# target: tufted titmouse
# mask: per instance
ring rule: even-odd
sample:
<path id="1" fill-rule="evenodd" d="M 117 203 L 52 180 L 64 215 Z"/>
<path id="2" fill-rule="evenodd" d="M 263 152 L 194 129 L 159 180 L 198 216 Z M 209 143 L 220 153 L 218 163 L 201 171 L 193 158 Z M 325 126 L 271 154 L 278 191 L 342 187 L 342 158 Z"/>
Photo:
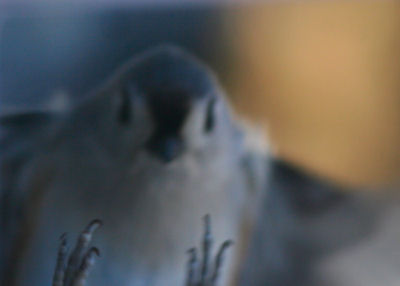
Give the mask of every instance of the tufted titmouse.
<path id="1" fill-rule="evenodd" d="M 222 239 L 231 238 L 235 241 L 234 251 L 229 252 L 220 285 L 231 283 L 227 277 L 238 277 L 239 284 L 256 286 L 327 285 L 374 285 L 390 274 L 390 281 L 396 281 L 398 267 L 393 267 L 390 251 L 397 249 L 396 231 L 399 206 L 381 205 L 375 197 L 370 198 L 331 184 L 288 163 L 257 153 L 246 145 L 247 134 L 233 115 L 213 73 L 200 62 L 177 48 L 161 47 L 135 57 L 80 103 L 64 111 L 59 110 L 3 114 L 0 118 L 0 285 L 50 285 L 58 235 L 66 230 L 80 229 L 88 221 L 95 217 L 102 218 L 106 224 L 94 242 L 102 251 L 102 257 L 89 277 L 87 285 L 132 285 L 182 285 L 185 277 L 182 267 L 186 262 L 185 250 L 195 245 L 200 233 L 197 222 L 206 212 L 213 216 L 216 242 L 222 244 Z M 383 222 L 386 233 L 374 230 L 383 208 L 393 210 Z M 251 227 L 256 216 L 258 220 L 252 239 L 249 253 L 244 255 L 248 236 L 243 236 Z M 390 262 L 371 264 L 374 255 Z M 381 250 L 389 237 L 391 246 Z M 352 252 L 348 246 L 358 244 Z"/>
<path id="2" fill-rule="evenodd" d="M 169 46 L 154 49 L 136 57 L 122 67 L 100 87 L 67 112 L 11 115 L 1 117 L 1 175 L 2 232 L 1 236 L 3 275 L 7 285 L 50 285 L 57 235 L 67 229 L 79 229 L 86 222 L 95 217 L 102 219 L 106 225 L 95 241 L 103 255 L 88 280 L 88 285 L 130 285 L 180 285 L 184 279 L 182 268 L 186 260 L 185 250 L 194 245 L 200 234 L 196 221 L 208 212 L 213 217 L 216 242 L 228 238 L 235 238 L 236 246 L 227 259 L 227 269 L 222 274 L 221 285 L 226 285 L 235 270 L 245 242 L 239 234 L 246 225 L 251 224 L 257 200 L 262 195 L 267 166 L 262 156 L 256 156 L 246 147 L 243 131 L 236 122 L 216 78 L 208 68 L 182 50 Z"/>

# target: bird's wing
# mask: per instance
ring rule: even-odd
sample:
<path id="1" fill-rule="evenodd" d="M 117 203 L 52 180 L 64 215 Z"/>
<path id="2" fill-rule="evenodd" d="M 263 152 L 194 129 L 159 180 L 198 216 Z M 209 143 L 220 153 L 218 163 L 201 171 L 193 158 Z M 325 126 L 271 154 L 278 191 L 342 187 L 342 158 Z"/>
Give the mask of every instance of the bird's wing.
<path id="1" fill-rule="evenodd" d="M 1 273 L 10 273 L 18 257 L 14 250 L 22 247 L 22 241 L 17 237 L 28 237 L 26 225 L 29 224 L 26 215 L 28 213 L 27 208 L 31 207 L 30 202 L 38 199 L 40 185 L 44 184 L 44 175 L 47 164 L 44 162 L 39 162 L 39 158 L 44 158 L 43 153 L 40 148 L 46 140 L 50 134 L 55 116 L 51 113 L 39 111 L 37 112 L 6 114 L 0 115 L 0 281 L 4 278 Z"/>
<path id="2" fill-rule="evenodd" d="M 289 162 L 272 158 L 268 158 L 270 170 L 269 178 L 265 186 L 267 193 L 262 203 L 260 214 L 253 235 L 248 257 L 245 262 L 241 280 L 245 285 L 311 285 L 309 281 L 312 262 L 319 257 L 362 239 L 365 235 L 373 230 L 378 217 L 379 209 L 374 206 L 373 202 L 359 195 L 359 191 L 345 188 L 295 166 Z"/>

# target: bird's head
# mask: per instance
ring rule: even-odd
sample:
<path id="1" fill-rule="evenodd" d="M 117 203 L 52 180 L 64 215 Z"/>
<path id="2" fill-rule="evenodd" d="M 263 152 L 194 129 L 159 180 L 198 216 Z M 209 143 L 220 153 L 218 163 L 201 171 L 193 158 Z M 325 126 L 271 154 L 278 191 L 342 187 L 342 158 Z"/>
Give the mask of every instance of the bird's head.
<path id="1" fill-rule="evenodd" d="M 112 98 L 113 118 L 125 134 L 132 135 L 126 137 L 154 158 L 164 163 L 168 163 L 178 159 L 189 153 L 206 151 L 213 146 L 220 146 L 223 141 L 229 142 L 233 137 L 239 134 L 232 123 L 230 111 L 222 91 L 213 72 L 201 62 L 179 48 L 171 46 L 162 46 L 148 51 L 134 58 L 118 70 L 107 87 L 108 93 Z"/>

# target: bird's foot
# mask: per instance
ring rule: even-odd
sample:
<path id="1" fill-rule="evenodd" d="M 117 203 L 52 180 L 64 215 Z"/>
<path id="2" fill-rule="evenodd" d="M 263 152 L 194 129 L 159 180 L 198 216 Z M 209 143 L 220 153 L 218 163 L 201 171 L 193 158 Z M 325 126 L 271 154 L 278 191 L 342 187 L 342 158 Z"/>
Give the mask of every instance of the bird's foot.
<path id="1" fill-rule="evenodd" d="M 95 230 L 103 224 L 98 220 L 93 220 L 80 235 L 76 244 L 70 255 L 68 256 L 66 233 L 61 236 L 61 241 L 58 253 L 58 257 L 53 279 L 53 286 L 85 286 L 88 275 L 95 261 L 96 254 L 99 257 L 99 250 L 95 247 L 88 248 Z M 206 215 L 204 219 L 205 227 L 202 249 L 202 261 L 199 263 L 197 256 L 197 249 L 193 248 L 188 251 L 190 256 L 188 264 L 188 270 L 186 286 L 215 286 L 219 276 L 223 262 L 224 254 L 226 250 L 233 242 L 227 239 L 220 247 L 214 260 L 210 259 L 211 255 L 212 241 L 210 216 Z"/>
<path id="2" fill-rule="evenodd" d="M 93 220 L 79 236 L 79 237 L 74 248 L 69 256 L 68 255 L 66 234 L 61 235 L 61 242 L 59 247 L 57 261 L 53 279 L 53 286 L 85 286 L 88 275 L 95 261 L 95 257 L 100 255 L 99 250 L 95 247 L 88 248 L 92 238 L 93 232 L 103 224 L 100 220 Z"/>
<path id="3" fill-rule="evenodd" d="M 197 256 L 197 248 L 191 248 L 188 252 L 190 257 L 189 257 L 186 286 L 215 286 L 221 271 L 221 266 L 222 268 L 224 254 L 226 250 L 233 242 L 230 240 L 226 240 L 220 247 L 214 260 L 215 261 L 210 261 L 212 244 L 213 240 L 211 232 L 211 220 L 209 214 L 204 217 L 205 230 L 203 238 L 202 251 L 202 261 L 199 263 Z"/>

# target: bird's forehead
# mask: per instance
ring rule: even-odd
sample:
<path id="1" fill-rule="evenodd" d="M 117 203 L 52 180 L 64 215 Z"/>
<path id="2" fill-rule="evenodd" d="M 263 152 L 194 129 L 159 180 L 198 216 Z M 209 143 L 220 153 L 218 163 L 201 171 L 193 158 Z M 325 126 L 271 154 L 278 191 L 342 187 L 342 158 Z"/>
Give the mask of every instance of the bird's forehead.
<path id="1" fill-rule="evenodd" d="M 178 96 L 203 97 L 215 88 L 215 81 L 213 76 L 206 67 L 196 60 L 188 55 L 177 52 L 171 52 L 161 51 L 141 58 L 134 63 L 130 69 L 126 70 L 124 78 L 133 84 L 144 93 L 153 94 L 166 94 L 166 96 L 170 96 L 174 94 Z"/>

